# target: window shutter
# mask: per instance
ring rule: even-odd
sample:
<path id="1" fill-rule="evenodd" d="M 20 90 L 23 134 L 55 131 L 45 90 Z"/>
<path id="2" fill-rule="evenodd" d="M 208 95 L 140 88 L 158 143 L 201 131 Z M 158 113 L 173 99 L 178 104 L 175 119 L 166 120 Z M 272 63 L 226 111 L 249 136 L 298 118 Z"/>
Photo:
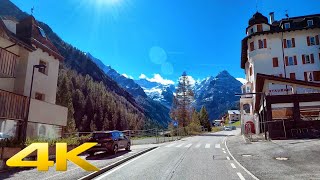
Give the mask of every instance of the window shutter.
<path id="1" fill-rule="evenodd" d="M 285 61 L 287 67 L 289 65 L 288 60 L 288 56 L 285 56 Z"/>
<path id="2" fill-rule="evenodd" d="M 308 81 L 307 74 L 307 72 L 304 72 L 304 75 L 305 81 Z"/>
<path id="3" fill-rule="evenodd" d="M 283 44 L 284 48 L 287 48 L 287 44 L 286 39 L 283 39 Z"/>
<path id="4" fill-rule="evenodd" d="M 297 58 L 298 57 L 294 56 L 294 65 L 297 65 Z"/>
<path id="5" fill-rule="evenodd" d="M 260 40 L 258 40 L 259 49 L 263 48 L 262 47 L 262 41 Z"/>
<path id="6" fill-rule="evenodd" d="M 295 38 L 292 38 L 292 47 L 295 47 Z"/>
<path id="7" fill-rule="evenodd" d="M 319 35 L 316 35 L 315 37 L 316 41 L 316 45 L 319 45 Z"/>
<path id="8" fill-rule="evenodd" d="M 307 63 L 305 61 L 305 55 L 302 55 L 302 64 L 303 64 Z"/>
<path id="9" fill-rule="evenodd" d="M 314 64 L 314 55 L 313 54 L 309 55 L 311 56 L 311 63 Z"/>
<path id="10" fill-rule="evenodd" d="M 279 58 L 275 57 L 273 59 L 273 67 L 278 67 L 278 59 Z"/>
<path id="11" fill-rule="evenodd" d="M 313 74 L 314 80 L 316 81 L 320 81 L 320 71 L 314 71 Z"/>
<path id="12" fill-rule="evenodd" d="M 311 37 L 307 36 L 307 45 L 310 46 L 310 38 Z"/>
<path id="13" fill-rule="evenodd" d="M 254 49 L 254 42 L 251 42 L 250 45 L 250 51 L 253 51 Z"/>
<path id="14" fill-rule="evenodd" d="M 250 77 L 252 74 L 252 67 L 250 67 L 249 71 L 250 69 Z"/>
<path id="15" fill-rule="evenodd" d="M 262 25 L 260 24 L 257 25 L 257 30 L 258 32 L 262 32 L 263 30 L 262 29 Z"/>
<path id="16" fill-rule="evenodd" d="M 267 42 L 265 38 L 264 41 L 264 48 L 267 48 Z"/>

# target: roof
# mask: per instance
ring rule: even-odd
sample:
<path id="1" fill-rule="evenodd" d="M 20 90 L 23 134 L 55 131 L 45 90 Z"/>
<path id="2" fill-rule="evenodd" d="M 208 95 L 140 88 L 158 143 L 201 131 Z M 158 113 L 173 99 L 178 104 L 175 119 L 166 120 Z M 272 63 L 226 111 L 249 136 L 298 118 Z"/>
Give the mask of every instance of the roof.
<path id="1" fill-rule="evenodd" d="M 309 15 L 296 17 L 286 18 L 279 21 L 274 21 L 270 26 L 270 30 L 268 31 L 256 32 L 247 36 L 242 40 L 241 45 L 242 46 L 241 53 L 241 68 L 245 70 L 245 64 L 247 61 L 247 48 L 248 50 L 247 40 L 255 36 L 263 35 L 266 34 L 270 34 L 286 32 L 294 31 L 299 30 L 306 30 L 311 29 L 320 28 L 320 14 L 312 14 L 314 15 Z M 287 23 L 285 22 L 290 22 L 290 28 L 288 29 L 283 29 L 281 28 L 282 24 Z M 313 26 L 307 26 L 307 20 L 311 20 L 312 19 L 313 21 Z M 260 20 L 257 22 L 266 23 Z M 269 23 L 267 22 L 266 22 L 267 25 Z M 249 23 L 250 25 L 250 20 Z"/>
<path id="2" fill-rule="evenodd" d="M 262 15 L 261 13 L 257 12 L 253 15 L 253 16 L 249 21 L 248 23 L 250 27 L 251 26 L 255 24 L 259 24 L 264 23 L 268 24 L 268 18 Z"/>
<path id="3" fill-rule="evenodd" d="M 240 116 L 240 111 L 238 110 L 228 110 L 228 114 L 239 114 Z"/>
<path id="4" fill-rule="evenodd" d="M 306 86 L 311 88 L 313 88 L 311 87 L 320 88 L 320 83 L 317 83 L 300 80 L 295 80 L 287 78 L 274 76 L 273 75 L 269 75 L 257 73 L 256 84 L 256 92 L 260 92 L 262 93 L 265 82 L 267 80 L 275 81 L 280 82 L 284 84 L 293 84 L 297 85 Z M 258 109 L 260 104 L 261 94 L 256 94 L 256 101 L 255 105 L 256 105 L 255 109 Z"/>

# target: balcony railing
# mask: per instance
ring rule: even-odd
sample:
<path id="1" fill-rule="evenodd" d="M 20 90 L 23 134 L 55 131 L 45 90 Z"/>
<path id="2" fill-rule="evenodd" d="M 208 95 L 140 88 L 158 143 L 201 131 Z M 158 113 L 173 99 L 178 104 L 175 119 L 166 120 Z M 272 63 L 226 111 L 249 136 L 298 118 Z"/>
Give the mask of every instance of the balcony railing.
<path id="1" fill-rule="evenodd" d="M 0 48 L 0 77 L 7 77 L 14 78 L 16 74 L 16 67 L 18 59 L 18 56 L 4 49 Z"/>
<path id="2" fill-rule="evenodd" d="M 4 119 L 23 120 L 25 117 L 27 108 L 28 98 L 25 96 L 19 95 L 9 92 L 1 90 L 0 91 L 0 119 Z"/>

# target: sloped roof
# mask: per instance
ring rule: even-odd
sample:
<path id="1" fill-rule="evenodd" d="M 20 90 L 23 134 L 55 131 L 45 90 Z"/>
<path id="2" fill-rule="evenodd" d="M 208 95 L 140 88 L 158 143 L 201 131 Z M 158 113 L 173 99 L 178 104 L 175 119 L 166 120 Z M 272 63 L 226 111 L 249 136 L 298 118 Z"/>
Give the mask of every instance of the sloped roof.
<path id="1" fill-rule="evenodd" d="M 228 110 L 228 114 L 236 114 L 240 115 L 240 111 L 238 110 Z"/>

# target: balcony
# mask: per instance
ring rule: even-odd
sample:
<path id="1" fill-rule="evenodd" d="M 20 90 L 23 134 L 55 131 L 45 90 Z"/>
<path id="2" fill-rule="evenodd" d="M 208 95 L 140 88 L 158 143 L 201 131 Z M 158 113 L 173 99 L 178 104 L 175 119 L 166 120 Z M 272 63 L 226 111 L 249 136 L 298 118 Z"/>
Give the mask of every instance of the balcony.
<path id="1" fill-rule="evenodd" d="M 4 49 L 0 48 L 0 78 L 14 78 L 16 74 L 16 68 L 18 60 L 18 56 Z"/>
<path id="2" fill-rule="evenodd" d="M 24 96 L 19 95 L 6 91 L 0 90 L 0 119 L 6 119 L 19 120 L 23 120 L 25 117 L 27 109 L 27 106 L 28 98 Z"/>

